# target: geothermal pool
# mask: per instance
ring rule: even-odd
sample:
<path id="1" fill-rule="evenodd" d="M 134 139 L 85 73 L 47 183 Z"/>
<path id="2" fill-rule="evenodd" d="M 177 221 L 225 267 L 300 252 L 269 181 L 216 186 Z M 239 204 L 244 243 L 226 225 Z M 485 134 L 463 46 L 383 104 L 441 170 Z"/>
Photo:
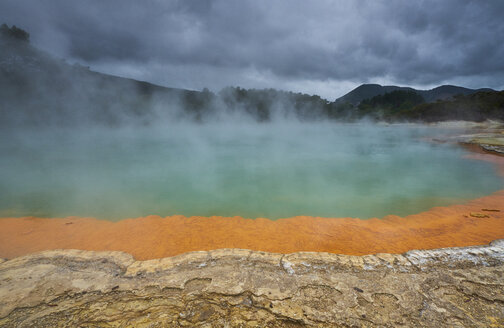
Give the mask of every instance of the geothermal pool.
<path id="1" fill-rule="evenodd" d="M 453 144 L 436 144 L 426 140 L 438 135 L 455 134 L 456 130 L 413 125 L 333 124 L 327 123 L 281 123 L 255 124 L 229 122 L 217 124 L 183 124 L 152 127 L 51 130 L 39 131 L 0 132 L 0 203 L 0 217 L 20 217 L 24 216 L 53 217 L 78 216 L 114 220 L 150 215 L 218 216 L 235 216 L 276 219 L 302 215 L 326 217 L 341 217 L 378 218 L 391 214 L 403 216 L 420 212 L 436 206 L 446 206 L 492 193 L 503 188 L 503 179 L 498 177 L 491 163 L 463 158 L 467 151 Z"/>

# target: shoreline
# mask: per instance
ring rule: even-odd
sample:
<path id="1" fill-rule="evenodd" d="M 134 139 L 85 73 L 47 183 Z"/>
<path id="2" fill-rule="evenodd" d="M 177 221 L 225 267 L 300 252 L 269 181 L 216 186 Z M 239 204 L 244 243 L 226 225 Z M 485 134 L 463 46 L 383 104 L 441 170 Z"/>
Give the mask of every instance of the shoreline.
<path id="1" fill-rule="evenodd" d="M 114 222 L 90 218 L 71 217 L 63 218 L 40 218 L 32 217 L 0 218 L 0 258 L 12 258 L 45 250 L 60 249 L 77 249 L 93 251 L 121 251 L 131 254 L 138 260 L 157 259 L 195 251 L 205 251 L 224 248 L 236 248 L 277 253 L 290 253 L 302 251 L 326 252 L 350 255 L 363 255 L 379 253 L 402 253 L 412 249 L 433 249 L 445 247 L 459 247 L 486 244 L 494 240 L 504 238 L 504 189 L 492 194 L 460 204 L 433 208 L 427 211 L 403 217 L 393 215 L 365 220 L 357 218 L 323 218 L 307 216 L 299 216 L 272 221 L 264 218 L 250 219 L 239 217 L 187 217 L 180 215 L 164 217 L 154 216 L 126 219 Z M 469 144 L 457 140 L 460 145 L 470 151 L 465 157 L 494 163 L 499 175 L 504 176 L 504 157 L 486 150 L 477 144 Z"/>
<path id="2" fill-rule="evenodd" d="M 121 251 L 131 254 L 138 260 L 157 259 L 195 251 L 204 251 L 223 248 L 236 248 L 279 253 L 290 253 L 302 251 L 326 252 L 350 255 L 362 255 L 378 253 L 401 253 L 413 249 L 432 249 L 446 247 L 459 247 L 486 244 L 494 240 L 504 238 L 504 189 L 492 194 L 463 204 L 433 208 L 428 211 L 403 217 L 390 215 L 380 219 L 363 220 L 356 218 L 320 218 L 303 216 L 273 221 L 266 219 L 246 219 L 239 217 L 194 217 L 174 216 L 168 217 L 150 216 L 113 222 L 89 218 L 67 218 L 43 219 L 30 217 L 24 218 L 0 218 L 0 257 L 11 258 L 45 250 L 58 249 L 76 249 L 96 251 Z"/>

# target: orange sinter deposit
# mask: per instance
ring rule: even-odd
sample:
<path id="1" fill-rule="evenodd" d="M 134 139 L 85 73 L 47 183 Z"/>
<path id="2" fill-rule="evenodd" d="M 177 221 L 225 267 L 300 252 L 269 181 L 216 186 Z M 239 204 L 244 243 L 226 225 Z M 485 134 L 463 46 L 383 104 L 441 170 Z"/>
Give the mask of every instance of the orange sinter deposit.
<path id="1" fill-rule="evenodd" d="M 504 189 L 489 196 L 474 200 L 466 204 L 434 208 L 426 212 L 405 217 L 389 216 L 382 219 L 363 220 L 352 218 L 336 218 L 296 217 L 274 221 L 266 219 L 246 219 L 239 217 L 191 217 L 177 216 L 165 217 L 151 216 L 112 222 L 88 218 L 62 218 L 54 219 L 32 218 L 0 218 L 0 257 L 11 258 L 33 252 L 52 249 L 114 250 L 127 252 L 140 260 L 166 257 L 191 251 L 225 248 L 239 248 L 284 253 L 303 251 L 317 251 L 356 255 L 369 254 L 381 252 L 400 253 L 408 250 L 484 244 L 496 239 L 504 238 Z"/>
<path id="2" fill-rule="evenodd" d="M 160 258 L 193 251 L 227 248 L 237 248 L 284 253 L 303 251 L 317 251 L 356 255 L 370 254 L 382 252 L 399 253 L 414 249 L 423 249 L 484 244 L 496 239 L 504 238 L 504 189 L 491 195 L 474 200 L 465 204 L 434 208 L 422 213 L 404 217 L 388 216 L 382 219 L 363 220 L 355 218 L 322 218 L 301 216 L 273 221 L 266 219 L 246 219 L 239 217 L 195 217 L 173 216 L 167 217 L 151 216 L 114 222 L 94 219 L 73 217 L 48 219 L 31 217 L 19 218 L 0 218 L 0 257 L 10 258 L 38 251 L 53 249 L 111 250 L 128 252 L 139 260 Z M 483 153 L 472 153 L 473 158 L 495 162 L 499 167 L 504 167 L 504 158 Z"/>

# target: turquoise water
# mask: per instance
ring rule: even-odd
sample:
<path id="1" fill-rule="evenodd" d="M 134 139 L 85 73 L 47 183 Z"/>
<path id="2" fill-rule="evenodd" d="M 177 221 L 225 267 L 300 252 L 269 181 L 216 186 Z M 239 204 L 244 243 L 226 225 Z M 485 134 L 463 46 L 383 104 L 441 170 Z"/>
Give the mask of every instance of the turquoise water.
<path id="1" fill-rule="evenodd" d="M 0 216 L 38 216 L 42 217 L 87 216 L 111 220 L 155 214 L 163 216 L 178 214 L 207 216 L 211 215 L 278 218 L 302 215 L 329 217 L 382 217 L 388 214 L 406 215 L 420 212 L 435 206 L 447 205 L 489 194 L 503 188 L 503 180 L 497 177 L 492 164 L 462 158 L 466 151 L 454 145 L 429 143 L 422 138 L 454 132 L 435 128 L 407 125 L 336 124 L 322 123 L 307 124 L 289 123 L 255 124 L 229 123 L 198 125 L 172 125 L 154 128 L 78 130 L 10 133 L 1 135 L 0 150 L 3 155 L 0 159 Z"/>

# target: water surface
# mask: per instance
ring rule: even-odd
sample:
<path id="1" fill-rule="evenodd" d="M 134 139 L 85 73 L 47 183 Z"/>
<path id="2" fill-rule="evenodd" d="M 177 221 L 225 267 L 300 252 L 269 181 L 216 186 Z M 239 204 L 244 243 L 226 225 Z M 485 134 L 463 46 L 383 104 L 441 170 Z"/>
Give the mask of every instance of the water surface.
<path id="1" fill-rule="evenodd" d="M 182 124 L 159 127 L 29 131 L 2 133 L 0 146 L 0 216 L 37 216 L 41 217 L 88 216 L 112 220 L 149 215 L 181 215 L 264 217 L 272 219 L 302 215 L 329 217 L 382 217 L 388 214 L 405 215 L 421 212 L 435 206 L 444 206 L 485 195 L 503 188 L 502 179 L 496 176 L 494 167 L 488 163 L 462 158 L 466 151 L 455 145 L 429 143 L 424 138 L 453 132 L 438 128 L 412 125 L 333 124 L 273 123 L 269 124 L 224 123 L 220 124 Z"/>

